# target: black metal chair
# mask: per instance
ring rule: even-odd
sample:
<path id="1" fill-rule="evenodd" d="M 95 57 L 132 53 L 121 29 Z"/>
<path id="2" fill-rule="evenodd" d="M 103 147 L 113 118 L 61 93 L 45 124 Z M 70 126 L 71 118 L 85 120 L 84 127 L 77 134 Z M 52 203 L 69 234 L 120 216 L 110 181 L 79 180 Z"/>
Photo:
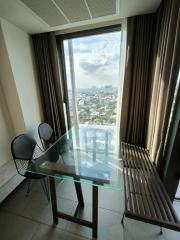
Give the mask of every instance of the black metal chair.
<path id="1" fill-rule="evenodd" d="M 17 172 L 22 176 L 26 177 L 28 181 L 27 182 L 27 194 L 29 194 L 30 190 L 30 185 L 31 179 L 39 179 L 43 190 L 49 202 L 49 193 L 48 184 L 45 179 L 47 178 L 45 176 L 33 173 L 27 172 L 27 167 L 34 161 L 43 154 L 43 150 L 42 150 L 34 139 L 27 134 L 22 134 L 17 136 L 12 140 L 11 145 L 11 150 Z"/>
<path id="2" fill-rule="evenodd" d="M 42 145 L 45 150 L 51 146 L 53 142 L 53 130 L 51 126 L 47 123 L 41 123 L 38 127 L 38 131 L 39 137 L 41 141 Z"/>
<path id="3" fill-rule="evenodd" d="M 44 149 L 45 150 L 47 150 L 51 145 L 52 147 L 54 140 L 53 142 L 54 138 L 53 133 L 54 133 L 53 128 L 49 125 L 51 124 L 45 123 L 41 123 L 38 127 L 38 131 L 39 137 L 41 141 L 42 145 Z M 61 152 L 59 152 L 58 158 L 61 158 L 61 160 L 64 164 L 64 160 L 62 154 L 61 156 Z M 54 148 L 55 153 L 54 151 L 54 156 L 55 158 L 53 159 L 57 159 L 57 153 Z M 53 150 L 52 149 L 51 154 L 53 154 Z M 59 148 L 58 151 L 60 151 Z"/>

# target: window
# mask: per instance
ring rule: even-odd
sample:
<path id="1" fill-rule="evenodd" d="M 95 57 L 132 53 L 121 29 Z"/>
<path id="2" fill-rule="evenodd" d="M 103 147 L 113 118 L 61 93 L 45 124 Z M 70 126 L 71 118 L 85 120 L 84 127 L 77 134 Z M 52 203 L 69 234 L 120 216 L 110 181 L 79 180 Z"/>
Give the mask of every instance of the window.
<path id="1" fill-rule="evenodd" d="M 91 35 L 67 39 L 63 40 L 64 55 L 64 59 L 66 75 L 66 79 L 68 94 L 68 101 L 71 126 L 76 125 L 91 125 L 103 128 L 108 127 L 114 129 L 116 128 L 117 116 L 117 106 L 119 94 L 119 86 L 120 76 L 119 72 L 120 62 L 120 56 L 121 34 L 120 27 L 114 31 L 99 33 Z"/>

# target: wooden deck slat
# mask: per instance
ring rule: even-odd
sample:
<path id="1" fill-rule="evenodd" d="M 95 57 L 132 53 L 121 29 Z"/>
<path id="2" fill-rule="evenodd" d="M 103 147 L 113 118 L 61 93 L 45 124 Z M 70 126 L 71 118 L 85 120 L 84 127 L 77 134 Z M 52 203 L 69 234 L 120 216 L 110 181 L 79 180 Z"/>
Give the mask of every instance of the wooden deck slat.
<path id="1" fill-rule="evenodd" d="M 134 168 L 128 168 L 129 171 L 131 175 L 131 183 L 133 187 L 133 191 L 132 192 L 138 192 L 138 187 L 137 178 L 135 173 Z M 139 202 L 138 199 L 139 201 L 137 194 L 132 194 L 131 192 L 132 197 L 134 196 L 135 200 L 136 199 L 135 203 L 138 208 L 138 212 L 141 213 L 142 211 L 141 209 L 143 208 L 139 205 L 142 205 L 142 202 L 141 198 Z M 132 155 L 129 148 L 127 148 L 128 150 L 128 152 L 131 157 L 128 159 L 130 159 L 130 163 L 133 167 L 133 162 Z"/>
<path id="2" fill-rule="evenodd" d="M 130 186 L 129 190 L 130 189 L 129 197 L 131 201 L 132 203 L 133 201 L 131 212 L 134 208 L 134 211 L 139 212 L 137 213 L 141 213 L 139 211 L 139 206 L 137 196 L 132 195 L 131 193 L 136 191 L 135 186 L 135 185 L 134 181 L 131 181 L 132 178 L 133 180 L 133 174 L 130 168 L 127 168 L 127 172 Z M 131 161 L 132 163 L 131 157 L 129 157 L 129 152 L 127 148 L 126 157 L 126 161 L 128 158 L 129 163 L 132 164 Z"/>
<path id="3" fill-rule="evenodd" d="M 135 151 L 134 150 L 133 148 L 132 151 L 133 153 L 135 158 L 134 165 L 135 168 L 137 173 L 136 174 L 138 181 L 139 192 L 143 192 L 145 191 L 144 186 L 142 183 L 143 181 L 142 177 L 143 179 L 143 177 L 141 173 L 142 171 L 142 169 L 141 169 L 137 166 L 136 161 L 138 160 L 138 156 L 137 156 Z M 147 213 L 148 215 L 149 207 L 147 204 L 146 198 L 148 198 L 144 195 L 146 194 L 141 194 L 142 201 L 144 210 L 144 214 L 146 215 Z"/>
<path id="4" fill-rule="evenodd" d="M 144 169 L 144 167 L 142 163 L 142 161 L 139 161 L 140 165 L 139 165 L 141 169 L 140 173 L 141 175 L 142 181 L 142 185 L 143 187 L 142 192 L 146 193 L 143 195 L 147 196 L 145 198 L 148 208 L 148 213 L 145 213 L 149 215 L 150 216 L 154 216 L 152 217 L 156 216 L 154 209 L 152 206 L 152 202 L 150 201 L 152 201 L 149 193 L 148 192 L 147 188 L 148 186 L 147 178 L 145 176 L 146 172 L 144 175 L 144 170 L 147 171 L 147 169 Z M 139 155 L 137 151 L 134 150 L 135 154 L 139 160 L 141 157 L 141 155 Z"/>
<path id="5" fill-rule="evenodd" d="M 156 176 L 156 185 L 160 194 L 162 201 L 164 205 L 166 211 L 169 218 L 169 220 L 174 220 L 172 221 L 178 222 L 178 218 L 174 211 L 170 210 L 172 209 L 172 203 L 170 201 L 169 197 L 166 192 L 164 187 L 156 171 L 154 166 L 152 165 L 153 170 L 154 168 L 154 173 Z"/>
<path id="6" fill-rule="evenodd" d="M 159 183 L 161 186 L 161 188 L 164 193 L 164 196 L 166 196 L 166 200 L 168 204 L 170 211 L 171 209 L 172 204 L 169 198 L 169 196 L 168 196 L 163 184 L 161 182 Z M 173 217 L 175 222 L 178 223 L 179 223 L 179 219 L 175 211 L 171 211 L 171 213 Z"/>
<path id="7" fill-rule="evenodd" d="M 151 191 L 151 195 L 153 196 L 156 209 L 156 212 L 157 210 L 159 216 L 161 219 L 165 219 L 168 220 L 168 218 L 163 207 L 162 207 L 160 198 L 158 194 L 157 193 L 156 184 L 154 184 L 154 180 L 153 182 L 154 176 L 153 169 L 151 167 L 148 163 L 147 159 L 144 158 L 145 154 L 143 157 L 142 155 L 142 160 L 145 160 L 143 161 L 146 169 L 147 169 L 148 183 L 150 187 Z M 136 150 L 137 152 L 137 148 L 136 146 Z"/>
<path id="8" fill-rule="evenodd" d="M 127 182 L 127 191 L 125 193 L 126 195 L 125 206 L 127 209 L 126 202 L 127 204 L 127 200 L 129 204 L 128 204 L 131 211 L 135 211 L 134 206 L 134 205 L 130 196 L 131 188 L 130 189 L 129 177 L 129 173 L 126 171 L 129 170 L 123 167 L 123 172 Z M 125 151 L 126 149 L 125 150 L 124 145 L 122 142 L 123 154 L 125 160 L 127 157 L 127 151 Z M 124 167 L 124 163 L 123 161 L 123 165 Z M 136 210 L 137 212 L 137 207 Z M 128 190 L 128 194 L 127 192 Z"/>
<path id="9" fill-rule="evenodd" d="M 174 223 L 167 221 L 169 222 L 162 220 L 160 220 L 156 218 L 155 219 L 147 217 L 145 218 L 140 215 L 130 212 L 127 212 L 126 215 L 126 217 L 137 220 L 144 222 L 150 223 L 156 225 L 168 228 L 173 230 L 178 231 L 180 232 L 180 224 L 178 223 Z"/>
<path id="10" fill-rule="evenodd" d="M 145 177 L 146 175 L 146 182 L 148 183 L 149 189 L 150 190 L 149 195 L 151 195 L 153 200 L 154 205 L 154 209 L 155 208 L 159 218 L 163 219 L 162 213 L 161 212 L 157 203 L 156 197 L 154 193 L 154 186 L 151 185 L 149 181 L 151 174 L 152 174 L 151 170 L 152 169 L 148 167 L 146 163 L 147 162 L 144 162 L 143 169 L 145 169 L 144 174 Z M 143 161 L 142 162 L 143 164 Z"/>
<path id="11" fill-rule="evenodd" d="M 162 216 L 161 210 L 158 205 L 157 202 L 156 197 L 154 193 L 154 191 L 156 191 L 155 187 L 154 189 L 154 184 L 150 184 L 152 183 L 149 181 L 151 177 L 152 173 L 153 175 L 152 171 L 147 171 L 147 177 L 148 187 L 149 185 L 151 195 L 153 199 L 154 206 L 156 210 L 156 212 L 159 218 L 162 219 L 163 219 L 163 214 Z M 144 165 L 145 163 L 146 167 L 147 165 L 146 161 L 142 161 Z M 143 157 L 142 158 L 143 160 Z"/>
<path id="12" fill-rule="evenodd" d="M 151 213 L 151 215 L 154 217 L 158 217 L 158 215 L 156 211 L 155 212 L 156 206 L 156 205 L 154 201 L 154 199 L 151 193 L 151 187 L 149 185 L 148 177 L 147 173 L 148 169 L 144 166 L 144 162 L 142 160 L 141 162 L 142 168 L 144 171 L 144 177 L 146 184 L 145 192 L 146 190 L 146 195 L 149 195 L 149 199 L 147 196 L 147 198 L 149 202 L 149 206 L 151 210 L 152 215 Z M 138 151 L 138 153 L 139 157 L 143 158 L 142 157 L 139 153 Z"/>
<path id="13" fill-rule="evenodd" d="M 156 199 L 154 195 L 154 193 L 152 189 L 153 189 L 151 185 L 150 184 L 151 190 L 151 194 L 153 197 L 155 205 L 155 208 L 158 213 L 158 215 L 162 220 L 163 218 L 163 217 L 160 210 L 159 211 L 159 207 L 157 203 Z M 147 166 L 146 164 L 145 169 L 148 171 L 150 171 L 148 167 Z M 132 163 L 131 166 L 132 168 Z M 149 175 L 148 178 L 149 179 Z M 149 180 L 147 181 L 149 182 Z"/>
<path id="14" fill-rule="evenodd" d="M 132 200 L 133 199 L 129 198 L 130 189 L 130 185 L 128 179 L 128 174 L 124 172 L 127 170 L 123 167 L 123 170 L 124 182 L 126 182 L 128 183 L 124 185 L 126 185 L 125 188 L 125 208 L 128 209 L 128 205 L 129 205 L 129 208 L 132 209 L 133 209 L 132 207 L 133 205 Z M 123 143 L 122 142 L 123 156 L 125 158 L 126 158 L 125 147 Z M 124 166 L 124 161 L 123 164 Z"/>
<path id="15" fill-rule="evenodd" d="M 158 176 L 154 170 L 153 166 L 150 161 L 150 160 L 147 155 L 148 154 L 144 155 L 147 159 L 146 163 L 152 168 L 153 172 L 151 179 L 152 185 L 154 187 L 154 191 L 156 195 L 157 198 L 158 196 L 158 201 L 159 203 L 161 202 L 162 204 L 159 204 L 161 210 L 162 214 L 164 215 L 166 220 L 171 220 L 171 215 L 169 211 L 168 212 L 169 207 L 167 206 L 165 198 L 162 193 L 161 189 L 159 188 L 159 184 L 157 184 L 159 176 Z"/>
<path id="16" fill-rule="evenodd" d="M 174 218 L 171 211 L 171 208 L 169 208 L 169 204 L 167 202 L 167 195 L 166 197 L 162 191 L 162 185 L 160 188 L 159 181 L 160 180 L 158 174 L 157 176 L 155 169 L 154 171 L 154 167 L 152 164 L 153 171 L 155 176 L 155 180 L 154 183 L 156 187 L 158 194 L 159 192 L 160 198 L 161 199 L 165 210 L 169 220 L 173 220 L 174 222 Z M 150 160 L 147 162 L 150 163 Z"/>
<path id="17" fill-rule="evenodd" d="M 146 222 L 153 223 L 160 226 L 164 226 L 171 229 L 180 230 L 180 224 L 179 219 L 176 214 L 169 197 L 162 182 L 161 181 L 155 167 L 151 161 L 150 156 L 148 150 L 131 144 L 125 143 L 121 143 L 122 151 L 123 166 L 123 170 L 125 193 L 125 215 L 131 218 Z"/>

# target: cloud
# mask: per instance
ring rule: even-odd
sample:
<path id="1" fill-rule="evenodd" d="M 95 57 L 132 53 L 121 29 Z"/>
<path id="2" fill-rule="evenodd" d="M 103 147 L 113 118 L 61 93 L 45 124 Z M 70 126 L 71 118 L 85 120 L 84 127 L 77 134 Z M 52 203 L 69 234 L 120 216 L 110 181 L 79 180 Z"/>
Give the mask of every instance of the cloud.
<path id="1" fill-rule="evenodd" d="M 74 54 L 79 53 L 88 53 L 89 52 L 89 48 L 88 44 L 81 43 L 79 44 L 75 44 L 75 46 L 73 48 Z"/>
<path id="2" fill-rule="evenodd" d="M 94 63 L 89 61 L 86 59 L 82 60 L 81 60 L 79 65 L 80 65 L 81 68 L 87 73 L 91 73 L 103 70 L 104 69 L 111 64 L 109 63 L 111 62 L 106 61 L 94 62 Z"/>
<path id="3" fill-rule="evenodd" d="M 115 86 L 117 86 L 119 78 L 119 67 L 120 45 L 120 34 L 116 32 L 117 33 L 111 33 L 79 38 L 73 40 L 74 63 L 76 86 L 77 88 L 92 87 L 93 85 L 99 87 L 109 84 Z M 67 79 L 69 83 L 68 85 L 70 86 L 70 76 L 69 67 L 68 46 L 66 42 L 65 50 Z"/>

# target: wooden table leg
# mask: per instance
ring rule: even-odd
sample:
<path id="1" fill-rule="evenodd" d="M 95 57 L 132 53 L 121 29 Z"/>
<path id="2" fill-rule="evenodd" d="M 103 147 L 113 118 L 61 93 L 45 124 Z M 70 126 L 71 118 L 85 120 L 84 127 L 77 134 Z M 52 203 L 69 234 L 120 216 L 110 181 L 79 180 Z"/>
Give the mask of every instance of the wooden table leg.
<path id="1" fill-rule="evenodd" d="M 93 194 L 92 199 L 93 197 L 92 202 L 93 206 L 92 207 L 92 218 L 93 230 L 92 232 L 93 238 L 97 238 L 98 232 L 98 186 L 93 186 Z"/>
<path id="2" fill-rule="evenodd" d="M 54 224 L 58 224 L 58 220 L 57 209 L 57 201 L 56 194 L 55 179 L 53 177 L 49 177 L 50 190 L 51 198 L 52 211 L 53 215 L 53 220 Z"/>
<path id="3" fill-rule="evenodd" d="M 84 207 L 83 193 L 82 192 L 81 183 L 79 182 L 74 181 L 76 192 L 79 204 L 81 207 Z M 74 178 L 74 180 L 81 181 L 77 178 Z"/>

